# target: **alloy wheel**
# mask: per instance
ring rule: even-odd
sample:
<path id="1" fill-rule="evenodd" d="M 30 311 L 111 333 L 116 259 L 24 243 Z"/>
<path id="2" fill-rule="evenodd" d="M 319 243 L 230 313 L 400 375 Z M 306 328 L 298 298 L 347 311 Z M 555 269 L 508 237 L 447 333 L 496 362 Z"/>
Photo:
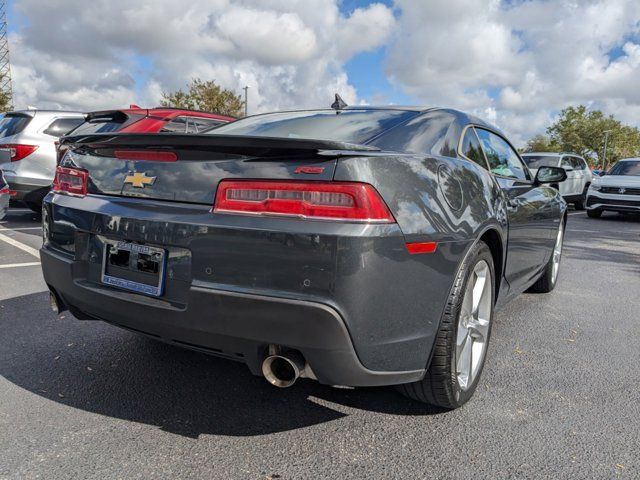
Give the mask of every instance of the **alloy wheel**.
<path id="1" fill-rule="evenodd" d="M 483 362 L 486 352 L 493 306 L 493 280 L 491 270 L 486 260 L 480 260 L 475 266 L 467 282 L 458 322 L 456 346 L 456 363 L 455 370 L 458 383 L 463 392 L 468 390 L 473 384 Z"/>

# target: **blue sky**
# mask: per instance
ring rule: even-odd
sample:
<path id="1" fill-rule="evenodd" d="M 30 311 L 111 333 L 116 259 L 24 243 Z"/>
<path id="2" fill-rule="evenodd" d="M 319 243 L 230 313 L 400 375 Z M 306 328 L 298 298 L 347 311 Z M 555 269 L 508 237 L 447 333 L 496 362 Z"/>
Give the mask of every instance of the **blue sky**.
<path id="1" fill-rule="evenodd" d="M 185 87 L 191 78 L 214 79 L 224 87 L 240 94 L 244 85 L 250 85 L 250 112 L 326 105 L 336 91 L 349 103 L 404 104 L 451 107 L 468 111 L 500 126 L 519 146 L 534 134 L 543 132 L 556 115 L 565 106 L 580 104 L 601 109 L 632 125 L 640 125 L 640 2 L 636 0 L 511 0 L 498 1 L 458 0 L 450 2 L 423 0 L 309 0 L 293 2 L 250 0 L 177 2 L 173 0 L 7 0 L 15 105 L 93 110 L 137 104 L 156 105 L 162 92 Z M 336 12 L 336 6 L 341 15 L 321 15 L 321 11 Z"/>

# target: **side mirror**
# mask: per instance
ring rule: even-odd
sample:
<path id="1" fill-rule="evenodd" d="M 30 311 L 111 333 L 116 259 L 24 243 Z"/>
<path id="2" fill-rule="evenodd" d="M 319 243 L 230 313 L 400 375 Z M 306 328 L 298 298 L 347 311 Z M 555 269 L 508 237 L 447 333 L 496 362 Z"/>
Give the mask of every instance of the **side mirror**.
<path id="1" fill-rule="evenodd" d="M 607 175 L 607 171 L 604 171 L 604 170 L 600 172 L 599 173 L 598 175 L 602 177 L 602 176 L 606 176 Z"/>
<path id="2" fill-rule="evenodd" d="M 562 167 L 566 172 L 570 172 L 574 170 L 574 168 L 570 167 Z"/>
<path id="3" fill-rule="evenodd" d="M 535 179 L 535 183 L 538 184 L 559 183 L 567 179 L 567 175 L 564 168 L 556 167 L 540 167 L 537 171 Z"/>

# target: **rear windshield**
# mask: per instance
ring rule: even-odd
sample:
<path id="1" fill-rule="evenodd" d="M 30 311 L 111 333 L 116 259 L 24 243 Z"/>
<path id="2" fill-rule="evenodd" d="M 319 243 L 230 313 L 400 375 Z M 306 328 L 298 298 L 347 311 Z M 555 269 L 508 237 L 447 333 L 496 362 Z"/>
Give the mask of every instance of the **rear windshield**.
<path id="1" fill-rule="evenodd" d="M 32 117 L 27 115 L 23 115 L 7 114 L 0 121 L 0 138 L 15 135 L 23 131 L 30 121 Z"/>
<path id="2" fill-rule="evenodd" d="M 124 123 L 123 121 L 103 119 L 96 119 L 83 123 L 75 129 L 68 133 L 70 135 L 82 134 L 107 133 L 117 131 L 122 127 Z"/>
<path id="3" fill-rule="evenodd" d="M 533 155 L 525 155 L 522 157 L 527 166 L 531 169 L 537 169 L 541 167 L 547 167 L 558 166 L 558 162 L 559 160 L 557 156 Z"/>
<path id="4" fill-rule="evenodd" d="M 239 120 L 202 133 L 212 135 L 239 135 L 324 140 L 328 140 L 358 144 L 362 144 L 391 128 L 417 115 L 419 112 L 395 110 L 346 110 L 339 112 L 328 110 L 316 111 L 289 112 L 261 115 Z"/>
<path id="5" fill-rule="evenodd" d="M 611 175 L 640 176 L 640 161 L 621 161 L 614 165 L 611 169 L 609 173 Z"/>

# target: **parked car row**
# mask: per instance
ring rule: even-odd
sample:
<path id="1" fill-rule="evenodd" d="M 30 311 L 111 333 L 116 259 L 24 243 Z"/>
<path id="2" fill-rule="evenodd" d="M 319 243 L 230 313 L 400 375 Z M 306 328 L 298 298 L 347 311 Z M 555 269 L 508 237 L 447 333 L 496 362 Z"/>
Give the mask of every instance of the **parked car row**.
<path id="1" fill-rule="evenodd" d="M 76 135 L 86 134 L 123 132 L 130 133 L 159 133 L 163 132 L 192 134 L 225 123 L 235 120 L 234 118 L 205 112 L 168 108 L 144 109 L 136 107 L 128 109 L 96 112 L 85 114 L 78 112 L 31 110 L 8 112 L 0 121 L 0 168 L 4 173 L 9 186 L 12 201 L 22 203 L 36 212 L 40 211 L 43 197 L 49 192 L 54 178 L 56 166 L 65 149 L 58 149 L 58 139 L 72 132 Z"/>

